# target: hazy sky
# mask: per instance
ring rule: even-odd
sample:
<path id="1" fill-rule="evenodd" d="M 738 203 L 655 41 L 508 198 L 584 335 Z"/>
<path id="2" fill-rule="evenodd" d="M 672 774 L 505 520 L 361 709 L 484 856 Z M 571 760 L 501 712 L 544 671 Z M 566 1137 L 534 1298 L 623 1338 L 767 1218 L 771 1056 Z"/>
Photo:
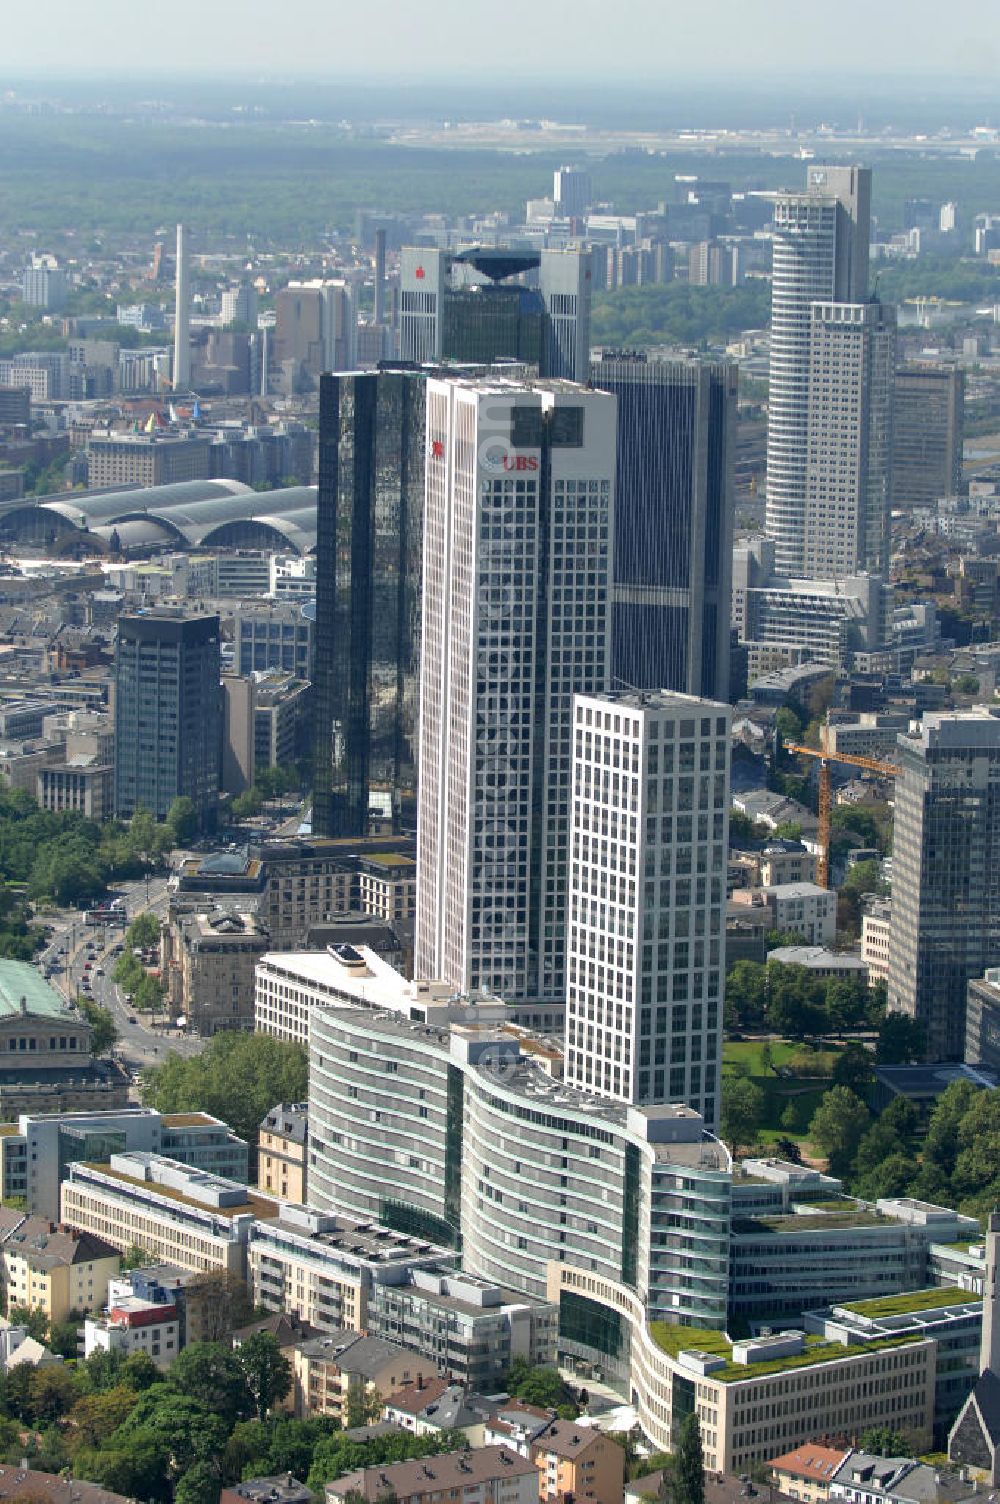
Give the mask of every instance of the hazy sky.
<path id="1" fill-rule="evenodd" d="M 751 85 L 753 70 L 791 68 L 826 74 L 920 71 L 947 83 L 947 75 L 996 75 L 1000 62 L 1000 5 L 997 0 L 693 0 L 384 0 L 172 0 L 153 9 L 125 0 L 47 0 L 39 12 L 30 4 L 4 0 L 0 83 L 21 71 L 171 73 L 175 72 L 350 76 L 504 75 L 511 81 L 552 71 L 564 85 L 580 78 L 723 74 Z"/>

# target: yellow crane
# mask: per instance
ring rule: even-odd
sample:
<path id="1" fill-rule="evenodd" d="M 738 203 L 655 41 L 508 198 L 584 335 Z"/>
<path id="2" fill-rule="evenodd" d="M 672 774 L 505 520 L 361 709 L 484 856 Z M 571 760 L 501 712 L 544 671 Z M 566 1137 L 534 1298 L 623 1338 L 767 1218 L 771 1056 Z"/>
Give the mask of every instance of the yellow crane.
<path id="1" fill-rule="evenodd" d="M 823 726 L 821 733 L 822 745 L 819 749 L 796 743 L 785 743 L 785 749 L 789 752 L 819 760 L 818 841 L 820 852 L 817 864 L 817 883 L 824 887 L 829 887 L 829 878 L 832 800 L 830 764 L 834 762 L 894 777 L 901 772 L 901 768 L 897 765 L 858 755 L 833 753 L 829 752 L 826 742 L 827 727 Z"/>

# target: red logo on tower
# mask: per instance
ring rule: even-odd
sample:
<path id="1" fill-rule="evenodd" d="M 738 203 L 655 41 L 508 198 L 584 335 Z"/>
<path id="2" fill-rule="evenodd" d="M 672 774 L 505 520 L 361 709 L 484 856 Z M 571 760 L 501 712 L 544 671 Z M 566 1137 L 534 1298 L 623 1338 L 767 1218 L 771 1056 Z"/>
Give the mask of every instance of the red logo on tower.
<path id="1" fill-rule="evenodd" d="M 425 271 L 422 266 L 418 266 L 415 270 L 415 279 L 421 280 L 425 278 Z"/>
<path id="2" fill-rule="evenodd" d="M 435 439 L 431 441 L 430 451 L 433 458 L 440 459 L 444 457 L 444 443 L 440 440 Z"/>
<path id="3" fill-rule="evenodd" d="M 503 467 L 505 471 L 517 471 L 522 472 L 539 470 L 539 460 L 533 456 L 505 454 L 503 458 Z"/>

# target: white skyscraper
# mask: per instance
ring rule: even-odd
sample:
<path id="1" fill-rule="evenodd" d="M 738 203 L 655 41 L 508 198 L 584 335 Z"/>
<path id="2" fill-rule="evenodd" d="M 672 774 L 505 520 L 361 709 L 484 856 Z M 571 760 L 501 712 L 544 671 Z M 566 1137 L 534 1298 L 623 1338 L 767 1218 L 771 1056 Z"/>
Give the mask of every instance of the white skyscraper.
<path id="1" fill-rule="evenodd" d="M 483 988 L 514 998 L 559 998 L 564 987 L 572 695 L 607 688 L 610 664 L 609 600 L 616 440 L 616 399 L 563 381 L 432 380 L 427 387 L 427 465 L 419 765 L 416 975 L 443 979 L 457 989 Z"/>
<path id="2" fill-rule="evenodd" d="M 872 301 L 860 303 L 814 303 L 811 309 L 807 425 L 806 484 L 803 533 L 804 573 L 810 579 L 841 579 L 866 572 L 885 574 L 888 568 L 896 321 L 894 308 Z"/>
<path id="3" fill-rule="evenodd" d="M 190 385 L 190 297 L 188 257 L 185 226 L 178 224 L 176 234 L 176 266 L 174 344 L 173 376 L 172 381 L 174 391 L 186 391 Z"/>
<path id="4" fill-rule="evenodd" d="M 681 694 L 626 692 L 575 698 L 569 895 L 567 921 L 565 1078 L 569 1085 L 634 1104 L 685 1103 L 703 1114 L 708 1125 L 718 1122 L 724 976 L 731 707 Z"/>
<path id="5" fill-rule="evenodd" d="M 805 575 L 804 545 L 809 398 L 813 304 L 834 302 L 863 303 L 867 293 L 870 222 L 871 173 L 863 167 L 809 167 L 805 193 L 781 193 L 774 198 L 771 341 L 768 424 L 766 532 L 775 542 L 777 572 L 788 577 Z"/>

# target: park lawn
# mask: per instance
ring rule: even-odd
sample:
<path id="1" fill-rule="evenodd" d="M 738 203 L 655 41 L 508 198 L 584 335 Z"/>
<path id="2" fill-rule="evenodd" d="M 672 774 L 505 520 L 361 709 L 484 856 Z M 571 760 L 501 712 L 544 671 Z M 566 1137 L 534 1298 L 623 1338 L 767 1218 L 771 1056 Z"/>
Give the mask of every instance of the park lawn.
<path id="1" fill-rule="evenodd" d="M 776 1039 L 771 1041 L 759 1040 L 727 1041 L 723 1042 L 723 1075 L 733 1074 L 738 1065 L 746 1074 L 747 1067 L 750 1075 L 757 1078 L 767 1076 L 760 1055 L 766 1043 L 770 1044 L 773 1069 L 782 1066 L 792 1057 L 799 1046 L 786 1040 Z"/>

